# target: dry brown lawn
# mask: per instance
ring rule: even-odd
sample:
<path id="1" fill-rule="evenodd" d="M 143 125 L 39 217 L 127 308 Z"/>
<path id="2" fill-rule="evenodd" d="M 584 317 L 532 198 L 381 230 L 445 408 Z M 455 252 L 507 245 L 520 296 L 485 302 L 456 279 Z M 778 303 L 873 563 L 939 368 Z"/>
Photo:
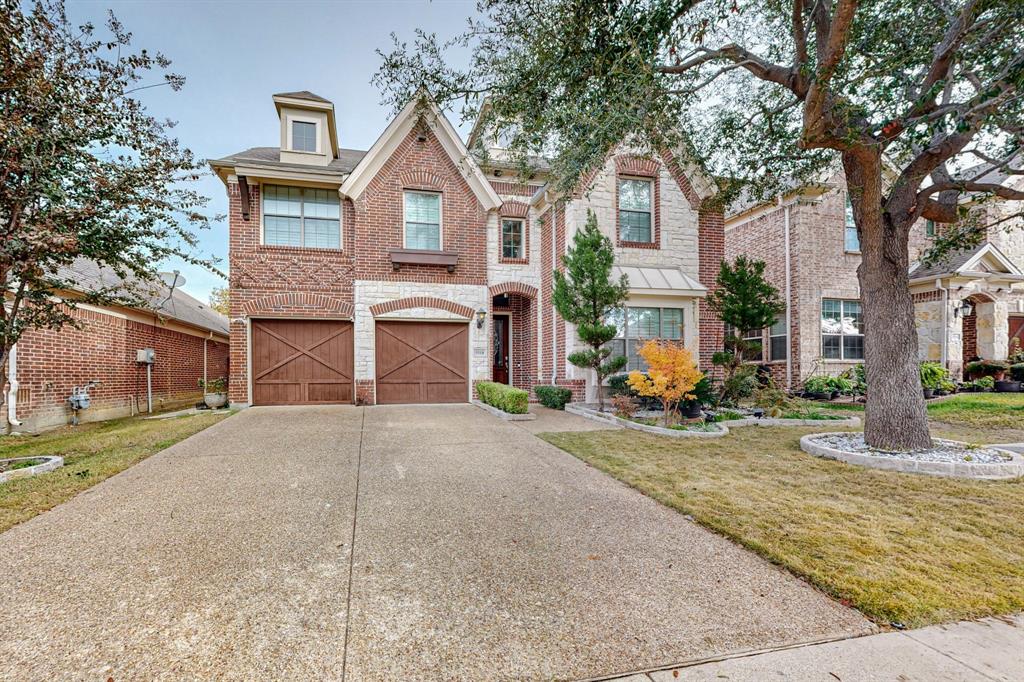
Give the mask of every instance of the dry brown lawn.
<path id="1" fill-rule="evenodd" d="M 799 450 L 799 437 L 823 428 L 741 428 L 720 439 L 675 439 L 627 431 L 603 431 L 541 434 L 546 440 L 789 570 L 879 622 L 914 626 L 1024 610 L 1024 479 L 999 482 L 974 481 L 878 471 L 813 457 Z M 976 411 L 971 423 L 935 423 L 935 434 L 975 442 L 1024 441 L 1024 430 L 978 424 Z M 956 411 L 948 408 L 942 417 L 956 420 Z"/>
<path id="2" fill-rule="evenodd" d="M 147 420 L 139 417 L 64 427 L 33 436 L 0 436 L 0 459 L 41 455 L 58 455 L 64 457 L 65 465 L 57 470 L 32 477 L 0 483 L 0 532 L 43 512 L 163 449 L 220 421 L 228 413 L 220 412 L 156 420 Z"/>

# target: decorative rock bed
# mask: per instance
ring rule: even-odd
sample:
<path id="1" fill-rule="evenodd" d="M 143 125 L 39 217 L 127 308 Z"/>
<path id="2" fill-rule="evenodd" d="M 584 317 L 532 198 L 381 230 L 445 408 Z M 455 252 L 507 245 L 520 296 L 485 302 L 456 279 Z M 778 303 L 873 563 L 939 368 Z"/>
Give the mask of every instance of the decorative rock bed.
<path id="1" fill-rule="evenodd" d="M 565 411 L 597 421 L 616 424 L 629 428 L 659 435 L 674 437 L 720 437 L 728 434 L 731 428 L 750 426 L 818 426 L 824 423 L 836 426 L 858 426 L 862 423 L 858 417 L 831 419 L 787 419 L 764 417 L 749 417 L 713 423 L 714 430 L 691 430 L 673 429 L 640 423 L 632 420 L 622 418 L 607 412 L 600 412 L 594 407 L 581 403 L 572 403 L 565 406 Z M 661 412 L 638 411 L 635 416 L 661 416 Z"/>
<path id="2" fill-rule="evenodd" d="M 63 458 L 58 456 L 36 456 L 6 459 L 0 459 L 0 483 L 19 478 L 24 478 L 51 471 L 63 466 Z M 12 467 L 25 462 L 37 462 L 34 464 L 13 468 Z"/>
<path id="3" fill-rule="evenodd" d="M 477 400 L 472 400 L 472 404 L 502 419 L 509 421 L 530 421 L 536 419 L 536 415 L 531 413 L 519 414 L 509 413 Z"/>
<path id="4" fill-rule="evenodd" d="M 868 467 L 894 471 L 952 477 L 980 479 L 1009 479 L 1024 476 L 1024 456 L 995 446 L 974 447 L 962 442 L 938 439 L 933 439 L 934 447 L 929 450 L 905 452 L 895 452 L 873 449 L 865 443 L 863 433 L 855 432 L 814 433 L 802 437 L 800 443 L 802 449 L 812 455 Z"/>

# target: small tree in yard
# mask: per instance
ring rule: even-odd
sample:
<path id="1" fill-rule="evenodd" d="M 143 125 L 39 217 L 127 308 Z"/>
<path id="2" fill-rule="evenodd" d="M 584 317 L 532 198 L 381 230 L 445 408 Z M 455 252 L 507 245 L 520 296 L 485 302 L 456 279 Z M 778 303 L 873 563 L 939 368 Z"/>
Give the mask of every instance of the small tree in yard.
<path id="1" fill-rule="evenodd" d="M 975 242 L 985 231 L 962 224 L 965 200 L 1023 200 L 1024 193 L 998 177 L 1024 175 L 1018 155 L 1024 142 L 1024 7 L 1022 0 L 828 0 L 651 0 L 647 2 L 595 2 L 591 0 L 487 0 L 479 5 L 482 14 L 456 42 L 460 56 L 471 53 L 469 68 L 453 70 L 433 36 L 420 32 L 414 45 L 399 44 L 385 56 L 377 81 L 397 105 L 425 82 L 441 104 L 458 104 L 468 118 L 483 110 L 481 126 L 494 125 L 510 142 L 511 155 L 526 161 L 531 154 L 547 154 L 554 179 L 565 188 L 573 188 L 624 139 L 645 146 L 651 153 L 692 151 L 715 177 L 727 177 L 726 194 L 742 186 L 755 201 L 773 200 L 792 187 L 813 184 L 842 166 L 862 251 L 858 275 L 864 322 L 867 393 L 865 439 L 874 447 L 899 451 L 929 447 L 931 442 L 918 373 L 918 341 L 909 282 L 909 234 L 920 218 L 958 226 L 946 231 L 962 238 L 937 240 L 931 255 L 937 259 L 943 247 Z"/>
<path id="2" fill-rule="evenodd" d="M 715 354 L 715 363 L 724 367 L 726 374 L 723 384 L 723 398 L 727 398 L 733 377 L 746 360 L 761 350 L 761 344 L 744 340 L 741 335 L 746 331 L 760 330 L 773 325 L 777 317 L 785 308 L 776 289 L 764 277 L 765 263 L 739 255 L 732 264 L 722 261 L 717 279 L 717 287 L 707 298 L 708 305 L 733 332 L 725 337 L 726 350 Z"/>
<path id="3" fill-rule="evenodd" d="M 601 386 L 605 378 L 623 368 L 628 358 L 621 356 L 611 357 L 612 350 L 605 345 L 617 335 L 616 325 L 607 323 L 609 314 L 622 306 L 628 296 L 628 280 L 624 274 L 617 283 L 610 280 L 614 256 L 611 241 L 600 232 L 595 214 L 590 211 L 584 227 L 574 235 L 573 244 L 562 259 L 566 272 L 554 271 L 553 304 L 563 319 L 575 325 L 577 334 L 588 349 L 570 354 L 568 360 L 575 366 L 592 369 L 595 373 L 599 408 L 603 410 L 603 398 Z"/>
<path id="4" fill-rule="evenodd" d="M 226 287 L 214 287 L 211 291 L 209 297 L 209 304 L 212 309 L 226 316 L 230 315 L 230 308 L 229 289 Z"/>
<path id="5" fill-rule="evenodd" d="M 664 426 L 669 427 L 677 413 L 680 401 L 694 399 L 693 390 L 704 375 L 697 368 L 692 356 L 682 343 L 669 340 L 650 339 L 637 351 L 649 366 L 646 374 L 638 371 L 630 372 L 628 380 L 630 387 L 640 395 L 657 398 L 662 402 L 664 413 Z"/>
<path id="6" fill-rule="evenodd" d="M 179 90 L 184 78 L 165 72 L 170 62 L 158 53 L 130 50 L 130 34 L 110 15 L 105 36 L 99 38 L 93 25 L 72 26 L 60 1 L 24 3 L 14 0 L 0 0 L 0 281 L 6 299 L 0 307 L 0 385 L 5 384 L 9 351 L 27 329 L 75 325 L 74 308 L 80 301 L 141 305 L 145 292 L 113 288 L 87 292 L 75 300 L 58 294 L 77 285 L 60 271 L 82 257 L 111 269 L 124 280 L 152 281 L 156 264 L 171 256 L 206 265 L 190 254 L 197 241 L 187 226 L 208 227 L 208 218 L 199 212 L 208 200 L 187 185 L 200 176 L 201 164 L 168 133 L 172 124 L 154 119 L 132 93 L 160 84 Z M 154 83 L 141 83 L 150 72 L 158 77 Z"/>

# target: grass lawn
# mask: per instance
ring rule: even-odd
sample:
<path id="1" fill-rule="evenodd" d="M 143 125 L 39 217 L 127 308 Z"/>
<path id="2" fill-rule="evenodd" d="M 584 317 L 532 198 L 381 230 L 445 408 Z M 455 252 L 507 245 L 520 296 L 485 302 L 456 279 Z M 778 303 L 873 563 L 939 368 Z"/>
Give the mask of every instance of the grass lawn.
<path id="1" fill-rule="evenodd" d="M 814 457 L 799 450 L 799 436 L 826 428 L 741 427 L 721 439 L 675 439 L 628 431 L 602 431 L 540 434 L 544 439 L 805 578 L 828 593 L 847 602 L 880 623 L 897 622 L 913 626 L 1024 610 L 1024 479 L 1007 482 L 974 481 L 872 470 Z M 1024 397 L 972 393 L 939 411 L 945 421 L 934 425 L 936 435 L 977 442 L 1024 441 L 1024 424 L 1019 417 L 1003 420 L 992 412 L 1021 410 Z M 1018 429 L 977 426 L 984 423 L 1015 424 Z"/>
<path id="2" fill-rule="evenodd" d="M 28 478 L 0 483 L 0 532 L 54 507 L 86 489 L 187 437 L 202 430 L 223 419 L 225 412 L 156 420 L 148 420 L 136 417 L 55 429 L 36 436 L 0 436 L 0 459 L 38 455 L 58 455 L 64 457 L 65 465 L 55 471 Z"/>

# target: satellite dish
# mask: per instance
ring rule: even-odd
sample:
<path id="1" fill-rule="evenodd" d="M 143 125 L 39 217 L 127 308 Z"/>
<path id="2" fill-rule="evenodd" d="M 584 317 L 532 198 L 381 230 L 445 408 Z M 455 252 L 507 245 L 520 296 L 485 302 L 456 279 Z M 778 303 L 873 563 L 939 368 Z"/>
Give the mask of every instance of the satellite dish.
<path id="1" fill-rule="evenodd" d="M 186 280 L 180 273 L 180 272 L 176 270 L 172 272 L 161 272 L 157 274 L 159 278 L 168 288 L 173 289 L 183 286 Z"/>

